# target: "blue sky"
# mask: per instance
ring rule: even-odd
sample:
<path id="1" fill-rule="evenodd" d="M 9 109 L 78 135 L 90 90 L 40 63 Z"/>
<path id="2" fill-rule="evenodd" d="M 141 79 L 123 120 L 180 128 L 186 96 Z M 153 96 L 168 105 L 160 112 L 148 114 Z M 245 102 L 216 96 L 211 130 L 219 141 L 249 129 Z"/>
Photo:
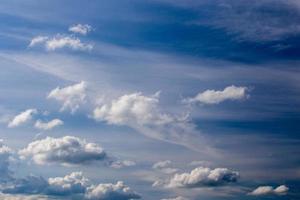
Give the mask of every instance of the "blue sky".
<path id="1" fill-rule="evenodd" d="M 299 198 L 300 172 L 299 144 L 300 100 L 299 56 L 300 42 L 300 3 L 296 0 L 259 0 L 250 1 L 238 0 L 201 0 L 161 0 L 143 1 L 137 0 L 111 1 L 53 0 L 36 1 L 2 0 L 0 8 L 0 93 L 0 139 L 0 198 L 7 200 L 63 199 L 122 200 L 136 199 L 153 200 L 227 200 L 270 199 L 294 200 Z"/>

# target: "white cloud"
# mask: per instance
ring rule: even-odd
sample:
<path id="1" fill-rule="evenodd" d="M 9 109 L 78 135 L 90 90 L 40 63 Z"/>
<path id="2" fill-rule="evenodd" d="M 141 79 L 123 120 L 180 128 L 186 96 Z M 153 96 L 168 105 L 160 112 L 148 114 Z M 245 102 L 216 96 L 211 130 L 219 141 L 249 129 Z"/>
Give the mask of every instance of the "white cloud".
<path id="1" fill-rule="evenodd" d="M 51 38 L 44 36 L 40 36 L 34 37 L 31 41 L 29 45 L 29 47 L 34 47 L 38 45 L 40 45 L 44 46 L 46 50 L 50 51 L 54 51 L 58 49 L 67 48 L 72 49 L 70 50 L 89 51 L 93 49 L 93 45 L 86 43 L 82 42 L 79 38 L 71 36 L 67 36 L 57 35 Z"/>
<path id="2" fill-rule="evenodd" d="M 190 103 L 194 103 L 198 102 L 204 104 L 218 104 L 224 101 L 229 100 L 238 100 L 242 99 L 247 98 L 247 92 L 248 88 L 246 87 L 238 87 L 233 85 L 227 87 L 223 90 L 221 91 L 211 90 L 207 90 L 203 92 L 196 95 L 195 97 L 191 98 L 184 99 L 184 102 Z"/>
<path id="3" fill-rule="evenodd" d="M 33 115 L 38 113 L 36 109 L 29 109 L 17 115 L 9 122 L 8 127 L 16 127 L 27 122 L 31 120 Z"/>
<path id="4" fill-rule="evenodd" d="M 201 151 L 205 150 L 207 152 L 212 149 L 207 148 L 203 139 L 195 129 L 193 124 L 189 123 L 186 118 L 181 118 L 162 112 L 158 105 L 159 101 L 159 92 L 151 96 L 145 96 L 140 93 L 134 93 L 128 94 L 122 96 L 117 99 L 113 100 L 109 103 L 99 106 L 94 109 L 93 116 L 95 120 L 107 122 L 108 124 L 119 125 L 125 125 L 132 128 L 148 137 L 185 146 L 194 150 Z"/>
<path id="5" fill-rule="evenodd" d="M 37 120 L 35 124 L 35 127 L 39 129 L 46 130 L 50 130 L 54 128 L 55 127 L 63 125 L 63 121 L 59 119 L 54 119 L 48 122 L 42 122 L 41 120 Z"/>
<path id="6" fill-rule="evenodd" d="M 175 173 L 179 170 L 176 168 L 169 167 L 173 164 L 172 163 L 170 160 L 166 160 L 164 161 L 160 161 L 154 164 L 153 164 L 152 168 L 160 171 L 164 173 L 169 174 Z"/>
<path id="7" fill-rule="evenodd" d="M 56 195 L 68 195 L 72 194 L 85 193 L 86 188 L 90 185 L 89 180 L 83 176 L 82 172 L 72 172 L 72 173 L 63 177 L 61 177 L 49 178 L 48 181 L 49 185 L 47 189 L 47 194 Z"/>
<path id="8" fill-rule="evenodd" d="M 85 102 L 86 96 L 86 91 L 87 85 L 84 81 L 80 81 L 82 82 L 72 85 L 62 88 L 58 87 L 54 89 L 49 93 L 47 98 L 56 100 L 63 103 L 62 108 L 61 106 L 61 111 L 63 111 L 67 109 L 70 109 L 73 114 L 77 109 L 78 109 L 81 104 Z"/>
<path id="9" fill-rule="evenodd" d="M 212 163 L 208 161 L 203 160 L 199 160 L 199 161 L 196 160 L 189 163 L 190 166 L 203 166 L 208 167 L 212 165 Z"/>
<path id="10" fill-rule="evenodd" d="M 74 25 L 70 27 L 69 26 L 69 31 L 71 32 L 78 33 L 84 35 L 85 35 L 92 30 L 92 27 L 90 25 L 86 24 L 82 25 L 83 24 L 76 24 L 78 25 Z"/>
<path id="11" fill-rule="evenodd" d="M 248 194 L 250 195 L 257 196 L 272 195 L 276 194 L 274 195 L 283 195 L 287 194 L 287 193 L 289 189 L 288 187 L 284 185 L 281 185 L 276 188 L 271 187 L 273 186 L 260 186 L 250 193 Z"/>
<path id="12" fill-rule="evenodd" d="M 89 162 L 96 161 L 105 160 L 107 156 L 105 152 L 98 144 L 92 143 L 88 143 L 84 140 L 82 140 L 76 137 L 68 136 L 64 136 L 66 137 L 56 138 L 48 137 L 44 139 L 35 141 L 31 143 L 25 148 L 19 151 L 19 154 L 22 159 L 30 158 L 36 163 L 40 165 L 56 163 L 65 165 L 84 164 Z"/>
<path id="13" fill-rule="evenodd" d="M 0 199 L 3 200 L 50 200 L 50 198 L 46 197 L 47 196 L 37 195 L 17 195 L 5 194 L 1 194 L 0 192 Z"/>
<path id="14" fill-rule="evenodd" d="M 46 36 L 36 36 L 38 37 L 34 37 L 31 41 L 29 45 L 29 47 L 32 47 L 38 45 L 36 44 L 41 44 L 48 40 L 48 37 Z"/>
<path id="15" fill-rule="evenodd" d="M 66 36 L 56 36 L 46 41 L 45 46 L 48 51 L 53 51 L 59 49 L 65 48 L 69 48 L 73 50 L 75 50 L 88 51 L 93 49 L 93 45 L 84 43 L 78 38 Z"/>
<path id="16" fill-rule="evenodd" d="M 95 200 L 122 200 L 139 199 L 142 197 L 133 191 L 121 181 L 119 181 L 115 184 L 110 184 L 112 183 L 106 184 L 101 184 L 87 188 L 87 189 L 86 196 L 85 194 L 86 199 Z"/>
<path id="17" fill-rule="evenodd" d="M 118 161 L 113 161 L 110 165 L 112 168 L 119 169 L 126 167 L 136 166 L 135 165 L 137 164 L 133 161 L 127 160 L 120 161 L 116 160 Z"/>
<path id="18" fill-rule="evenodd" d="M 239 173 L 235 171 L 230 170 L 226 168 L 217 168 L 213 169 L 201 167 L 199 167 L 194 169 L 189 173 L 176 174 L 170 179 L 166 185 L 168 187 L 174 188 L 175 187 L 192 187 L 213 186 L 217 186 L 225 184 L 232 183 L 237 181 L 239 177 Z"/>
<path id="19" fill-rule="evenodd" d="M 163 200 L 189 200 L 187 198 L 180 196 L 174 198 L 160 199 Z"/>

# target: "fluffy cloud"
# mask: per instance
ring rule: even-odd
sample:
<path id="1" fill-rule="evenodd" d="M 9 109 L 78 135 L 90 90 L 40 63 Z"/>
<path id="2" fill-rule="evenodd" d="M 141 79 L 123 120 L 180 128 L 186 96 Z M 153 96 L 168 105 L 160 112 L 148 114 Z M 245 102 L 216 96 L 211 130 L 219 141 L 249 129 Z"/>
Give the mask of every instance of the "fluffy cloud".
<path id="1" fill-rule="evenodd" d="M 37 113 L 37 110 L 35 109 L 29 109 L 17 115 L 9 122 L 8 127 L 16 127 L 27 122 L 31 120 L 33 115 Z"/>
<path id="2" fill-rule="evenodd" d="M 43 122 L 39 120 L 36 121 L 35 126 L 36 128 L 44 130 L 49 130 L 53 129 L 53 128 L 58 126 L 63 125 L 63 121 L 59 119 L 54 119 L 48 122 Z"/>
<path id="3" fill-rule="evenodd" d="M 65 165 L 82 164 L 88 163 L 88 162 L 104 160 L 107 158 L 105 151 L 97 144 L 93 143 L 88 143 L 84 140 L 82 140 L 76 137 L 68 136 L 60 138 L 56 138 L 48 137 L 44 139 L 35 141 L 31 143 L 25 148 L 19 151 L 19 154 L 22 159 L 30 158 L 36 163 L 42 165 L 46 164 L 57 163 Z"/>
<path id="4" fill-rule="evenodd" d="M 101 184 L 87 188 L 87 189 L 86 196 L 85 194 L 86 199 L 95 200 L 122 200 L 139 199 L 142 197 L 133 191 L 121 181 L 120 181 L 115 184 L 110 184 L 112 183 L 106 184 Z"/>
<path id="5" fill-rule="evenodd" d="M 74 172 L 70 174 L 63 177 L 59 177 L 51 178 L 48 179 L 48 183 L 47 194 L 56 195 L 69 195 L 74 194 L 85 193 L 86 189 L 90 184 L 88 179 L 83 176 L 82 172 Z"/>
<path id="6" fill-rule="evenodd" d="M 121 200 L 140 199 L 140 195 L 139 195 L 128 187 L 124 183 L 120 181 L 115 184 L 109 183 L 104 184 L 92 185 L 89 180 L 83 176 L 82 172 L 74 172 L 70 174 L 63 177 L 58 177 L 50 178 L 46 181 L 43 177 L 29 176 L 23 179 L 16 180 L 11 186 L 1 191 L 6 194 L 27 194 L 46 195 L 55 196 L 53 197 L 63 196 L 76 197 L 79 199 L 98 200 Z"/>
<path id="7" fill-rule="evenodd" d="M 248 88 L 246 87 L 237 87 L 233 85 L 227 87 L 223 90 L 221 91 L 211 90 L 207 90 L 203 92 L 196 95 L 195 97 L 186 99 L 183 101 L 189 103 L 194 103 L 198 102 L 204 104 L 218 104 L 224 101 L 229 100 L 238 100 L 243 99 L 247 97 L 247 92 Z"/>
<path id="8" fill-rule="evenodd" d="M 170 160 L 164 160 L 166 161 L 162 161 L 155 163 L 152 167 L 152 168 L 160 171 L 164 173 L 169 174 L 175 173 L 179 170 L 178 169 L 170 167 L 172 163 Z"/>
<path id="9" fill-rule="evenodd" d="M 125 125 L 132 128 L 148 137 L 185 146 L 198 151 L 207 150 L 205 143 L 194 128 L 194 125 L 188 122 L 186 118 L 181 118 L 162 112 L 158 106 L 159 100 L 159 92 L 152 96 L 145 96 L 140 93 L 134 93 L 125 95 L 113 100 L 109 103 L 99 106 L 94 109 L 93 116 L 95 120 L 107 122 L 108 124 L 119 125 Z"/>
<path id="10" fill-rule="evenodd" d="M 2 140 L 0 140 L 0 182 L 7 181 L 11 179 L 12 177 L 12 173 L 9 168 L 9 164 L 10 158 L 12 154 L 12 150 L 8 147 L 5 145 L 4 145 Z"/>
<path id="11" fill-rule="evenodd" d="M 39 45 L 43 45 L 47 51 L 54 51 L 58 49 L 67 48 L 72 49 L 70 50 L 89 51 L 93 49 L 93 45 L 86 43 L 83 42 L 78 38 L 71 36 L 67 36 L 57 35 L 51 38 L 44 36 L 40 36 L 34 37 L 31 41 L 29 45 L 29 47 L 33 47 Z"/>
<path id="12" fill-rule="evenodd" d="M 276 188 L 271 187 L 273 186 L 260 186 L 250 193 L 248 194 L 250 195 L 257 196 L 272 195 L 276 194 L 274 195 L 283 195 L 287 194 L 287 193 L 289 189 L 288 187 L 284 185 L 281 185 Z"/>
<path id="13" fill-rule="evenodd" d="M 75 50 L 88 51 L 93 49 L 93 45 L 84 43 L 78 38 L 66 36 L 56 36 L 46 41 L 45 46 L 47 50 L 52 51 L 59 49 L 65 48 L 69 48 L 73 50 Z"/>
<path id="14" fill-rule="evenodd" d="M 177 196 L 179 197 L 165 199 L 160 199 L 163 200 L 189 200 L 186 198 L 181 196 Z"/>
<path id="15" fill-rule="evenodd" d="M 69 27 L 69 31 L 74 33 L 78 33 L 84 35 L 85 35 L 92 30 L 92 27 L 90 25 L 86 24 L 82 25 L 83 24 L 79 24 Z"/>
<path id="16" fill-rule="evenodd" d="M 67 109 L 70 109 L 73 114 L 77 109 L 78 109 L 81 104 L 85 102 L 86 96 L 86 91 L 87 85 L 84 81 L 80 81 L 82 82 L 72 85 L 62 88 L 58 87 L 54 89 L 49 93 L 47 98 L 52 99 L 54 99 L 60 102 L 62 102 L 63 106 L 61 107 L 61 111 L 63 111 Z"/>
<path id="17" fill-rule="evenodd" d="M 235 171 L 230 170 L 226 168 L 217 168 L 213 169 L 201 167 L 199 167 L 194 169 L 189 173 L 175 174 L 168 182 L 166 186 L 169 187 L 192 187 L 213 186 L 219 186 L 225 184 L 232 183 L 237 181 L 239 177 L 239 173 Z"/>
<path id="18" fill-rule="evenodd" d="M 50 198 L 46 197 L 47 196 L 37 195 L 17 195 L 5 194 L 1 194 L 0 192 L 0 199 L 5 200 L 50 200 Z"/>

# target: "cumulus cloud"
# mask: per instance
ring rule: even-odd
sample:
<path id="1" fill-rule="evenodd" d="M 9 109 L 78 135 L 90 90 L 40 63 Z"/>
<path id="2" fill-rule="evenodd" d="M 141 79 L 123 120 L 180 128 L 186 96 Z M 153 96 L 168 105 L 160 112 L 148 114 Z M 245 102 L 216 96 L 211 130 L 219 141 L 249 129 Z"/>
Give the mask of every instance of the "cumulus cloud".
<path id="1" fill-rule="evenodd" d="M 8 127 L 16 127 L 27 122 L 31 120 L 34 114 L 37 114 L 37 110 L 35 109 L 29 109 L 17 115 L 9 122 Z"/>
<path id="2" fill-rule="evenodd" d="M 243 99 L 247 97 L 247 92 L 248 88 L 246 87 L 238 87 L 233 85 L 226 87 L 224 90 L 220 91 L 212 90 L 207 90 L 203 92 L 196 95 L 195 97 L 191 98 L 184 99 L 184 102 L 189 103 L 194 103 L 211 104 L 218 104 L 224 101 L 229 100 L 239 100 Z"/>
<path id="3" fill-rule="evenodd" d="M 274 195 L 283 195 L 287 194 L 287 193 L 289 189 L 288 187 L 284 185 L 281 185 L 275 188 L 271 186 L 260 186 L 250 193 L 248 194 L 250 195 L 257 196 Z"/>
<path id="4" fill-rule="evenodd" d="M 87 51 L 89 51 L 93 49 L 93 45 L 86 43 L 82 42 L 79 38 L 71 36 L 67 36 L 57 35 L 53 37 L 40 36 L 34 37 L 31 41 L 29 45 L 29 47 L 34 47 L 38 45 L 40 45 L 44 46 L 46 50 L 50 51 L 54 51 L 59 49 L 68 48 L 72 50 Z"/>
<path id="5" fill-rule="evenodd" d="M 76 137 L 68 136 L 64 136 L 66 137 L 56 138 L 48 137 L 44 139 L 38 140 L 31 143 L 25 148 L 19 151 L 19 154 L 22 159 L 30 158 L 37 164 L 41 165 L 57 163 L 59 164 L 68 165 L 85 164 L 94 161 L 98 161 L 105 160 L 107 157 L 105 151 L 97 144 L 93 143 L 89 143 Z"/>
<path id="6" fill-rule="evenodd" d="M 74 25 L 70 27 L 69 26 L 69 31 L 71 32 L 80 34 L 85 35 L 92 30 L 92 27 L 90 25 L 86 24 L 82 25 L 84 24 L 76 24 L 78 25 Z"/>
<path id="7" fill-rule="evenodd" d="M 96 185 L 91 184 L 90 180 L 83 176 L 82 172 L 73 172 L 63 177 L 58 177 L 50 178 L 47 180 L 42 177 L 30 176 L 23 179 L 16 180 L 11 186 L 1 191 L 6 194 L 30 194 L 47 195 L 55 197 L 62 196 L 75 197 L 75 195 L 78 199 L 99 200 L 121 200 L 140 199 L 140 195 L 139 195 L 128 187 L 123 182 L 119 181 L 115 184 L 109 183 L 103 183 Z"/>
<path id="8" fill-rule="evenodd" d="M 31 41 L 29 45 L 29 47 L 32 47 L 39 44 L 43 43 L 48 40 L 48 37 L 46 36 L 36 36 L 38 37 L 34 37 Z"/>
<path id="9" fill-rule="evenodd" d="M 87 188 L 86 196 L 85 194 L 86 199 L 95 200 L 111 200 L 113 199 L 118 200 L 122 200 L 139 199 L 141 198 L 140 195 L 139 195 L 133 191 L 121 181 L 119 181 L 115 184 L 110 184 L 112 183 L 106 184 L 101 184 Z"/>
<path id="10" fill-rule="evenodd" d="M 160 199 L 163 200 L 189 200 L 187 198 L 180 196 L 174 198 Z"/>
<path id="11" fill-rule="evenodd" d="M 46 130 L 50 130 L 58 126 L 59 126 L 63 125 L 63 121 L 59 119 L 54 119 L 48 122 L 42 122 L 41 120 L 37 120 L 35 124 L 35 126 L 37 129 Z"/>
<path id="12" fill-rule="evenodd" d="M 164 161 L 160 161 L 154 164 L 153 164 L 152 168 L 160 171 L 164 173 L 169 174 L 175 173 L 179 170 L 177 168 L 173 168 L 171 167 L 172 163 L 170 160 L 166 160 Z"/>
<path id="13" fill-rule="evenodd" d="M 188 188 L 208 186 L 218 186 L 230 183 L 233 183 L 237 181 L 239 177 L 239 173 L 235 171 L 230 170 L 226 168 L 217 168 L 213 169 L 201 167 L 199 167 L 194 169 L 189 173 L 175 174 L 168 182 L 166 186 L 171 188 L 178 187 L 186 187 Z"/>
<path id="14" fill-rule="evenodd" d="M 94 119 L 98 121 L 103 121 L 109 124 L 118 125 L 125 125 L 132 128 L 148 137 L 185 146 L 191 149 L 199 151 L 207 150 L 205 143 L 196 130 L 194 125 L 187 121 L 187 119 L 162 112 L 158 105 L 159 101 L 159 92 L 151 96 L 145 96 L 140 93 L 133 93 L 131 94 L 127 94 L 122 96 L 117 99 L 111 101 L 110 103 L 104 104 L 95 108 L 93 114 Z"/>
<path id="15" fill-rule="evenodd" d="M 86 90 L 87 86 L 86 82 L 82 81 L 81 82 L 76 84 L 72 85 L 62 88 L 58 87 L 54 89 L 49 93 L 47 98 L 50 99 L 54 99 L 62 103 L 61 111 L 63 111 L 67 109 L 70 109 L 73 114 L 77 109 L 78 109 L 81 104 L 85 102 L 86 96 Z"/>

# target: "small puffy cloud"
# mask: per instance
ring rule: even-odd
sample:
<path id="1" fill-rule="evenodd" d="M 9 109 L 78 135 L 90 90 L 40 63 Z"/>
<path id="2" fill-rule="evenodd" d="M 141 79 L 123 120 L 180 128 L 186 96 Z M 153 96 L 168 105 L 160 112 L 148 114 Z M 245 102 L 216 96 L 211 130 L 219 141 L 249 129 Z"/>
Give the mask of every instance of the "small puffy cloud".
<path id="1" fill-rule="evenodd" d="M 107 157 L 105 151 L 97 144 L 93 143 L 89 143 L 76 137 L 68 136 L 64 136 L 66 137 L 56 138 L 48 137 L 44 139 L 35 141 L 31 143 L 25 148 L 19 151 L 19 154 L 22 159 L 31 158 L 35 163 L 40 165 L 56 163 L 64 165 L 72 165 L 89 163 L 89 162 L 105 160 Z"/>
<path id="2" fill-rule="evenodd" d="M 80 34 L 85 35 L 92 30 L 92 27 L 90 25 L 86 24 L 82 25 L 84 24 L 76 24 L 78 25 L 74 25 L 70 27 L 69 26 L 69 31 L 71 32 Z"/>
<path id="3" fill-rule="evenodd" d="M 177 197 L 164 199 L 160 199 L 163 200 L 189 200 L 187 198 L 180 196 Z"/>
<path id="4" fill-rule="evenodd" d="M 73 114 L 77 109 L 78 109 L 81 104 L 85 102 L 86 96 L 86 91 L 87 85 L 84 81 L 80 81 L 82 82 L 72 85 L 62 88 L 58 87 L 54 89 L 49 93 L 47 98 L 50 99 L 54 99 L 62 103 L 61 111 L 63 111 L 67 109 L 70 109 Z"/>
<path id="5" fill-rule="evenodd" d="M 188 188 L 193 187 L 214 186 L 218 186 L 226 184 L 235 182 L 237 181 L 239 177 L 239 173 L 235 171 L 230 170 L 226 168 L 217 168 L 213 169 L 201 167 L 199 167 L 194 169 L 189 173 L 175 174 L 168 182 L 166 186 L 171 188 L 178 187 L 186 187 Z"/>
<path id="6" fill-rule="evenodd" d="M 87 188 L 86 195 L 85 194 L 86 199 L 93 200 L 124 200 L 139 199 L 142 197 L 133 191 L 121 181 L 119 181 L 115 184 L 110 183 L 108 184 L 98 184 L 98 185 Z"/>
<path id="7" fill-rule="evenodd" d="M 247 92 L 248 88 L 246 87 L 238 87 L 233 85 L 225 88 L 225 89 L 221 91 L 213 90 L 207 90 L 203 92 L 196 95 L 195 97 L 191 98 L 184 99 L 184 102 L 190 103 L 194 103 L 211 104 L 218 104 L 224 101 L 229 100 L 238 100 L 243 99 L 248 97 Z"/>
<path id="8" fill-rule="evenodd" d="M 8 127 L 16 127 L 27 122 L 31 120 L 34 114 L 37 114 L 37 110 L 35 109 L 29 109 L 17 115 L 9 122 Z"/>
<path id="9" fill-rule="evenodd" d="M 88 179 L 83 176 L 82 172 L 74 172 L 70 174 L 63 177 L 59 177 L 51 178 L 48 179 L 48 187 L 46 193 L 52 195 L 69 195 L 74 194 L 85 193 L 86 189 L 90 184 Z"/>
<path id="10" fill-rule="evenodd" d="M 9 168 L 9 164 L 11 155 L 12 155 L 12 151 L 8 146 L 4 145 L 3 140 L 0 140 L 0 182 L 10 180 L 12 177 L 12 173 Z"/>
<path id="11" fill-rule="evenodd" d="M 172 163 L 170 160 L 166 160 L 164 161 L 160 161 L 154 164 L 153 164 L 152 168 L 160 171 L 164 173 L 169 174 L 175 173 L 179 170 L 175 168 L 173 168 L 171 167 Z"/>
<path id="12" fill-rule="evenodd" d="M 283 195 L 287 194 L 287 193 L 289 189 L 288 187 L 284 185 L 281 185 L 276 188 L 271 187 L 273 186 L 260 186 L 250 193 L 248 194 L 250 195 L 257 196 L 274 195 Z"/>
<path id="13" fill-rule="evenodd" d="M 121 161 L 117 160 L 118 161 L 113 161 L 110 165 L 112 168 L 119 169 L 126 167 L 128 167 L 135 166 L 136 164 L 134 161 L 126 160 Z"/>
<path id="14" fill-rule="evenodd" d="M 68 48 L 72 50 L 85 51 L 89 51 L 93 49 L 93 45 L 86 43 L 82 42 L 79 38 L 71 36 L 67 36 L 57 35 L 55 36 L 50 38 L 45 36 L 38 36 L 33 38 L 30 43 L 28 47 L 34 47 L 40 45 L 44 46 L 44 48 L 48 51 L 54 51 L 59 49 Z"/>
<path id="15" fill-rule="evenodd" d="M 55 127 L 63 125 L 63 121 L 59 119 L 54 119 L 48 122 L 42 122 L 41 120 L 37 120 L 35 124 L 35 128 L 43 130 L 50 130 L 54 128 Z"/>
<path id="16" fill-rule="evenodd" d="M 67 48 L 74 50 L 87 51 L 91 50 L 93 49 L 93 45 L 84 43 L 78 38 L 66 36 L 56 36 L 46 41 L 45 46 L 48 51 L 54 51 L 58 49 Z"/>
<path id="17" fill-rule="evenodd" d="M 48 37 L 46 36 L 36 36 L 38 37 L 34 37 L 31 41 L 29 45 L 29 47 L 32 47 L 39 44 L 43 43 L 48 40 Z"/>

